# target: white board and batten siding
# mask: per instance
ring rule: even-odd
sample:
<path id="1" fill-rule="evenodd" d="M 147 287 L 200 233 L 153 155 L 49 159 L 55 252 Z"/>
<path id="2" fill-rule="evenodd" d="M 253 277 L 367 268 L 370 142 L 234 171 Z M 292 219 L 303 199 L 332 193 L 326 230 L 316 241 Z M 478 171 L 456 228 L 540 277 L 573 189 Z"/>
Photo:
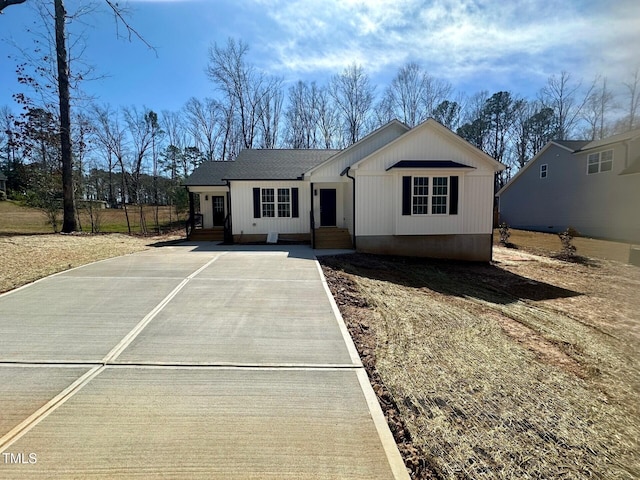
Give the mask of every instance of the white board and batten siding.
<path id="1" fill-rule="evenodd" d="M 492 227 L 494 168 L 477 152 L 462 142 L 452 141 L 451 135 L 445 135 L 436 127 L 423 125 L 367 158 L 356 167 L 357 222 L 356 229 L 358 235 L 439 235 L 462 234 L 490 234 Z M 402 176 L 459 176 L 458 214 L 454 215 L 402 215 Z M 462 169 L 386 169 L 403 160 L 449 160 L 472 167 L 474 170 Z"/>
<path id="2" fill-rule="evenodd" d="M 195 188 L 190 191 L 199 194 L 200 206 L 200 212 L 203 217 L 203 228 L 213 228 L 213 205 L 212 196 L 221 196 L 225 197 L 225 216 L 228 212 L 227 210 L 226 199 L 228 188 L 226 187 L 212 186 L 204 186 Z"/>
<path id="3" fill-rule="evenodd" d="M 326 162 L 312 171 L 310 178 L 311 182 L 332 181 L 335 179 L 341 179 L 340 174 L 349 166 L 362 159 L 396 139 L 404 134 L 408 131 L 407 127 L 396 121 L 386 125 L 343 151 L 335 155 L 331 160 Z"/>
<path id="4" fill-rule="evenodd" d="M 235 182 L 231 181 L 232 201 L 233 235 L 248 234 L 266 234 L 270 232 L 276 232 L 280 234 L 288 234 L 309 233 L 309 226 L 310 198 L 309 183 L 302 181 L 249 181 Z M 253 218 L 253 188 L 299 188 L 299 217 L 267 217 Z"/>

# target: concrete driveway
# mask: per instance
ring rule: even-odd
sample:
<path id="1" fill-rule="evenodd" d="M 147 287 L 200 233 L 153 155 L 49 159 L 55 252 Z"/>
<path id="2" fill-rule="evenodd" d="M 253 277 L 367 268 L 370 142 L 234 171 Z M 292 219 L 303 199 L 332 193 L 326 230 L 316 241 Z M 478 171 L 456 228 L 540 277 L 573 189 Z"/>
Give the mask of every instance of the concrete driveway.
<path id="1" fill-rule="evenodd" d="M 0 478 L 169 478 L 272 479 L 295 478 L 378 479 L 409 478 L 356 352 L 326 286 L 312 250 L 305 246 L 241 248 L 192 243 L 156 249 L 93 264 L 53 276 L 0 297 Z"/>

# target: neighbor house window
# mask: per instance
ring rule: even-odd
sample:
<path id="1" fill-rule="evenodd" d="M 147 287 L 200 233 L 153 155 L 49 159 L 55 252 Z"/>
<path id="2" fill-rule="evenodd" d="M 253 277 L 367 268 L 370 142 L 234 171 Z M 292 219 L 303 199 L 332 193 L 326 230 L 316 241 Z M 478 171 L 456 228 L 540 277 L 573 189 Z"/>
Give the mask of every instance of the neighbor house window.
<path id="1" fill-rule="evenodd" d="M 280 188 L 276 189 L 272 188 L 263 188 L 261 191 L 261 207 L 262 217 L 291 217 L 291 189 L 287 188 Z"/>
<path id="2" fill-rule="evenodd" d="M 544 164 L 540 166 L 540 178 L 546 178 L 547 176 L 548 165 L 546 164 Z"/>
<path id="3" fill-rule="evenodd" d="M 412 213 L 415 215 L 425 215 L 430 213 L 436 215 L 447 214 L 448 184 L 448 177 L 413 177 L 412 190 Z"/>
<path id="4" fill-rule="evenodd" d="M 604 172 L 612 170 L 613 156 L 613 150 L 609 150 L 590 154 L 588 156 L 587 174 L 592 174 Z"/>

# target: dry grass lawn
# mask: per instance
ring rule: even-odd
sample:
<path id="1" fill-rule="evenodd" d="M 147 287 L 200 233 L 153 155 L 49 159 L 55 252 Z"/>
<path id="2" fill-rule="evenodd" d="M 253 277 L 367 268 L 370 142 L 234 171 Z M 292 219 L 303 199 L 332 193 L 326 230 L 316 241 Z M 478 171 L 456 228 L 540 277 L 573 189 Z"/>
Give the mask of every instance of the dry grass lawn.
<path id="1" fill-rule="evenodd" d="M 582 264 L 565 262 L 519 250 L 496 247 L 492 266 L 402 258 L 379 257 L 355 254 L 320 259 L 349 327 L 375 333 L 375 366 L 394 399 L 416 446 L 420 448 L 435 477 L 451 479 L 499 478 L 504 479 L 581 478 L 640 479 L 640 349 L 640 268 L 599 259 Z M 341 290 L 352 284 L 359 301 L 341 301 Z"/>
<path id="2" fill-rule="evenodd" d="M 26 207 L 15 201 L 0 201 L 0 234 L 26 234 L 53 233 L 52 226 L 47 223 L 47 218 L 40 210 Z M 99 219 L 99 231 L 103 233 L 128 233 L 125 213 L 124 209 L 100 209 L 93 212 Z M 158 213 L 159 221 L 162 231 L 166 231 L 171 222 L 175 225 L 177 221 L 185 222 L 184 216 L 178 217 L 173 209 L 165 206 L 159 208 Z M 130 225 L 133 233 L 140 233 L 140 211 L 138 206 L 129 206 L 128 210 Z M 148 233 L 154 231 L 155 208 L 151 206 L 143 206 L 143 218 L 146 223 Z M 77 208 L 80 220 L 80 226 L 84 232 L 91 232 L 91 221 L 86 208 Z M 59 229 L 62 223 L 62 212 L 59 213 Z"/>
<path id="3" fill-rule="evenodd" d="M 170 235 L 151 237 L 138 237 L 119 234 L 85 235 L 42 234 L 44 235 L 14 235 L 0 236 L 0 293 L 10 290 L 52 274 L 92 262 L 116 256 L 124 255 L 151 248 L 155 244 L 182 238 L 176 235 Z"/>

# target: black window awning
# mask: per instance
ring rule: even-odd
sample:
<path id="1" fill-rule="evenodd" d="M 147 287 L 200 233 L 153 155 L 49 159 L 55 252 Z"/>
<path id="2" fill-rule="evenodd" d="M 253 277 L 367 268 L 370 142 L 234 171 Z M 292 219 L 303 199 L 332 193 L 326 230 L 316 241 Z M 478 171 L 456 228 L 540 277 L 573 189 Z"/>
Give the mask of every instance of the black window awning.
<path id="1" fill-rule="evenodd" d="M 475 167 L 470 166 L 449 160 L 402 160 L 387 168 L 386 170 L 388 171 L 395 168 L 430 169 L 475 169 Z"/>

